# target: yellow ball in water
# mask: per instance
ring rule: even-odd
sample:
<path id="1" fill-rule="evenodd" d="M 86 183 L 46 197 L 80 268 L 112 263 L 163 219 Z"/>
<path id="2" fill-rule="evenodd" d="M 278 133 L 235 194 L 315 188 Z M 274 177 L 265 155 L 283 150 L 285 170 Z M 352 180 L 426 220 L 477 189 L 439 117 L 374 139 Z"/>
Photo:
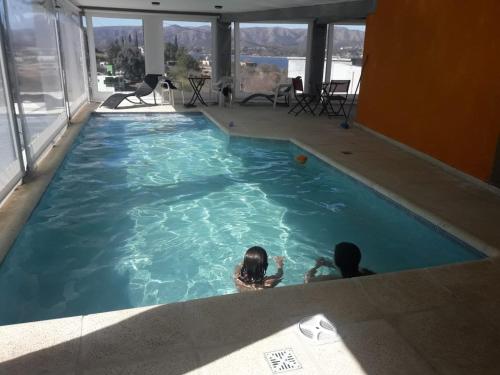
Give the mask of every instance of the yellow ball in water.
<path id="1" fill-rule="evenodd" d="M 301 155 L 296 156 L 295 160 L 299 163 L 301 164 L 305 164 L 307 162 L 308 158 L 306 155 L 300 154 Z"/>

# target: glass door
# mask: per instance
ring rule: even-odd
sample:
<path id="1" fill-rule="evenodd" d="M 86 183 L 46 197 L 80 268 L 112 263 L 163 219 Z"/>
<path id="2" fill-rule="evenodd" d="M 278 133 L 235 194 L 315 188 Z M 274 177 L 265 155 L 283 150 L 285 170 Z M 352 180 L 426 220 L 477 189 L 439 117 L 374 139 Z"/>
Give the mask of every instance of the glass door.
<path id="1" fill-rule="evenodd" d="M 330 24 L 328 55 L 326 63 L 325 76 L 325 81 L 334 80 L 350 80 L 349 94 L 354 94 L 360 80 L 363 62 L 363 54 L 365 31 L 365 25 L 361 24 Z"/>
<path id="2" fill-rule="evenodd" d="M 212 51 L 212 22 L 188 21 L 166 20 L 163 23 L 164 57 L 164 65 L 166 76 L 181 87 L 185 94 L 186 101 L 192 94 L 192 88 L 188 80 L 188 76 L 196 76 L 210 78 L 206 80 L 201 90 L 202 95 L 204 99 L 211 99 L 211 80 L 214 66 L 213 65 L 214 61 Z"/>
<path id="3" fill-rule="evenodd" d="M 252 93 L 261 93 L 272 92 L 278 84 L 290 82 L 293 77 L 300 76 L 305 80 L 306 64 L 306 56 L 308 32 L 308 24 L 239 23 L 239 86 L 237 91 L 244 97 Z"/>
<path id="4" fill-rule="evenodd" d="M 92 27 L 92 34 L 94 53 L 94 63 L 91 67 L 92 71 L 93 97 L 102 101 L 112 94 L 118 92 L 133 92 L 143 80 L 145 73 L 144 39 L 143 20 L 139 18 L 120 18 L 92 16 L 91 22 L 87 21 L 87 25 Z M 93 47 L 89 40 L 89 48 Z"/>

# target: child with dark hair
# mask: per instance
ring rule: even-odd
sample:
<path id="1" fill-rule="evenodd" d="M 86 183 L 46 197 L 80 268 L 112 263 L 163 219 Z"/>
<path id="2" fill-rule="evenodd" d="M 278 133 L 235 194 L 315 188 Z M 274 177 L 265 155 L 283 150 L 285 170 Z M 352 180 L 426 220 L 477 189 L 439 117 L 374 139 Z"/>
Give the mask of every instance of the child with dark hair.
<path id="1" fill-rule="evenodd" d="M 316 272 L 320 267 L 324 266 L 338 269 L 340 272 L 343 278 L 349 278 L 374 274 L 374 272 L 363 268 L 358 268 L 361 260 L 361 252 L 358 246 L 349 242 L 341 242 L 336 245 L 334 251 L 334 263 L 323 258 L 317 259 L 316 264 L 313 268 L 306 273 L 305 278 L 305 283 L 338 279 L 341 277 L 330 275 L 316 276 Z"/>
<path id="2" fill-rule="evenodd" d="M 271 288 L 277 285 L 282 280 L 283 274 L 283 263 L 284 259 L 280 256 L 274 257 L 274 261 L 276 262 L 278 269 L 276 274 L 271 276 L 265 276 L 268 265 L 268 258 L 266 250 L 259 246 L 255 246 L 250 248 L 246 251 L 243 263 L 237 266 L 234 273 L 234 278 L 236 286 L 239 291 L 245 291 L 259 289 Z"/>

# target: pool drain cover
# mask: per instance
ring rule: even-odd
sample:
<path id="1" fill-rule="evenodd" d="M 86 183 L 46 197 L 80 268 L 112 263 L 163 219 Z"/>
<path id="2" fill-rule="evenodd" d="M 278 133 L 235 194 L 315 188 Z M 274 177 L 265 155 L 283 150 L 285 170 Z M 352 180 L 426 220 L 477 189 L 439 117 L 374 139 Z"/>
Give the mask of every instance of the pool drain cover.
<path id="1" fill-rule="evenodd" d="M 307 338 L 311 342 L 315 344 L 323 344 L 332 343 L 340 340 L 340 336 L 339 336 L 335 327 L 323 314 L 318 314 L 313 316 L 307 317 L 303 319 L 299 322 L 298 327 L 301 336 Z"/>
<path id="2" fill-rule="evenodd" d="M 296 356 L 291 348 L 279 350 L 278 351 L 268 352 L 264 353 L 267 361 L 273 373 L 280 373 L 292 370 L 301 369 L 302 367 Z"/>

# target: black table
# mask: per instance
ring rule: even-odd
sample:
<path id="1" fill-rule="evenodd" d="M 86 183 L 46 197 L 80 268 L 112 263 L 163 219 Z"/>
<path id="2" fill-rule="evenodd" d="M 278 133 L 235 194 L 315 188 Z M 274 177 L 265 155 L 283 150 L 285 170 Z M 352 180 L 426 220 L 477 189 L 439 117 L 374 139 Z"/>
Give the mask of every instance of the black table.
<path id="1" fill-rule="evenodd" d="M 204 100 L 201 94 L 201 91 L 205 83 L 205 81 L 211 79 L 211 77 L 188 77 L 189 82 L 191 86 L 193 89 L 193 94 L 190 100 L 187 104 L 184 105 L 187 107 L 192 107 L 196 106 L 195 103 L 198 99 L 201 104 L 208 106 L 206 102 Z"/>

